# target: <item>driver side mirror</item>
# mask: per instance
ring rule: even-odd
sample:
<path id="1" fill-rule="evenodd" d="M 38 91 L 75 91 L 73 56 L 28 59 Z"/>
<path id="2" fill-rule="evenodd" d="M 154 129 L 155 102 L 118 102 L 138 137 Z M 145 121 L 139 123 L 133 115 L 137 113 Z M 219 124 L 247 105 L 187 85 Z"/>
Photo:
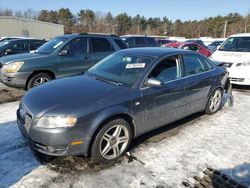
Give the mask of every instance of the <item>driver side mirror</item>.
<path id="1" fill-rule="evenodd" d="M 161 87 L 163 84 L 164 83 L 160 80 L 156 78 L 150 77 L 145 83 L 146 86 L 151 87 Z"/>
<path id="2" fill-rule="evenodd" d="M 60 51 L 58 55 L 61 56 L 65 56 L 69 55 L 69 50 L 63 50 L 61 51 Z"/>

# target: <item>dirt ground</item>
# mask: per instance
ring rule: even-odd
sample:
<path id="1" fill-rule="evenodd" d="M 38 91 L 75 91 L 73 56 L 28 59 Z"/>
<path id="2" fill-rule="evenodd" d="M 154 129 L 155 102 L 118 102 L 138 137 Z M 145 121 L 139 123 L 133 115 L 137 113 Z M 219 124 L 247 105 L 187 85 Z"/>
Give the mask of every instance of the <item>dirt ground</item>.
<path id="1" fill-rule="evenodd" d="M 20 98 L 24 95 L 25 91 L 20 89 L 12 88 L 6 86 L 0 83 L 0 104 L 1 104 L 14 101 L 20 100 Z"/>

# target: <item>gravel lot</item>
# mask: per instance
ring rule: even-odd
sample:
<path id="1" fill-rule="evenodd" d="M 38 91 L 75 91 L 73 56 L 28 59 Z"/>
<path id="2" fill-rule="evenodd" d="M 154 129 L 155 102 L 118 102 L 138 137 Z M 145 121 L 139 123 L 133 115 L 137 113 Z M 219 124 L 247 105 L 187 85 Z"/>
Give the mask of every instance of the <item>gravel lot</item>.
<path id="1" fill-rule="evenodd" d="M 11 186 L 18 187 L 92 187 L 184 187 L 183 181 L 193 186 L 197 183 L 194 177 L 204 177 L 203 171 L 209 167 L 215 169 L 247 187 L 250 187 L 250 107 L 250 90 L 247 88 L 237 88 L 242 90 L 234 92 L 235 100 L 235 107 L 229 108 L 226 103 L 221 111 L 211 116 L 203 114 L 196 114 L 185 119 L 156 130 L 140 137 L 133 141 L 130 152 L 130 156 L 125 157 L 116 163 L 107 165 L 96 165 L 90 164 L 88 159 L 80 156 L 55 158 L 45 164 L 38 161 L 28 147 L 22 140 L 15 121 L 15 112 L 18 107 L 18 102 L 5 103 L 0 105 L 0 182 L 0 186 L 7 187 Z M 0 100 L 2 97 L 2 87 L 1 87 Z"/>

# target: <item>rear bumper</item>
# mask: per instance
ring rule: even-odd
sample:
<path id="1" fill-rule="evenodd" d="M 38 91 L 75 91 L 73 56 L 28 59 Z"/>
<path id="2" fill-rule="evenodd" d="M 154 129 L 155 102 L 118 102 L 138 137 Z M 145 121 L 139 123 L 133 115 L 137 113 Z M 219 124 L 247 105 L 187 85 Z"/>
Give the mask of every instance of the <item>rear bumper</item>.
<path id="1" fill-rule="evenodd" d="M 4 84 L 10 87 L 21 88 L 25 88 L 28 77 L 32 74 L 29 72 L 18 72 L 16 73 L 1 73 L 1 76 L 0 81 Z"/>
<path id="2" fill-rule="evenodd" d="M 88 148 L 90 141 L 90 139 L 82 138 L 77 138 L 71 134 L 71 132 L 66 129 L 57 129 L 59 130 L 54 129 L 48 130 L 50 129 L 38 129 L 31 126 L 28 130 L 25 126 L 25 123 L 20 116 L 18 109 L 17 111 L 17 123 L 19 130 L 25 141 L 29 144 L 30 148 L 44 154 L 52 156 L 57 156 L 78 155 L 83 155 L 87 156 L 88 154 Z M 81 141 L 81 144 L 77 144 L 77 145 L 72 144 L 73 141 Z"/>

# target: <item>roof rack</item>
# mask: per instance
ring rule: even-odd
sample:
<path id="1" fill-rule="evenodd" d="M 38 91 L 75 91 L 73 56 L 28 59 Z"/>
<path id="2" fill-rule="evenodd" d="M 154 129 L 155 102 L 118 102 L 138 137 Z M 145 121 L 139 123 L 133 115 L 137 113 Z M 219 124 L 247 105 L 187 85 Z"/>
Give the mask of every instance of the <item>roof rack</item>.
<path id="1" fill-rule="evenodd" d="M 107 36 L 120 37 L 118 35 L 105 33 L 97 33 L 91 32 L 88 32 L 84 33 L 78 33 L 81 35 L 98 35 Z"/>

